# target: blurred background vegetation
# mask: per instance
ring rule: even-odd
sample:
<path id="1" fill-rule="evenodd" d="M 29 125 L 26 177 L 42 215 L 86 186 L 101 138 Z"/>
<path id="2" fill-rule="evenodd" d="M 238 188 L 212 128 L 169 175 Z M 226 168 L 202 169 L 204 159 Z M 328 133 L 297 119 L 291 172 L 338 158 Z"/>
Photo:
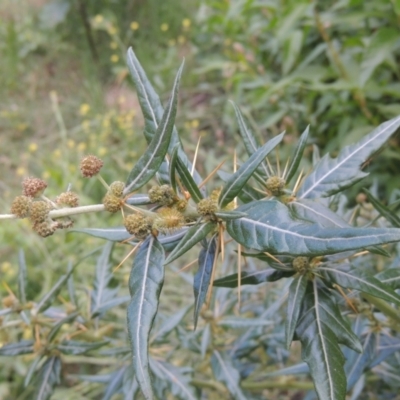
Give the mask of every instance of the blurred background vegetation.
<path id="1" fill-rule="evenodd" d="M 0 6 L 0 213 L 8 213 L 12 199 L 21 192 L 20 183 L 23 177 L 36 176 L 45 179 L 49 185 L 47 196 L 54 197 L 70 185 L 79 194 L 81 205 L 101 202 L 103 192 L 98 182 L 84 181 L 79 175 L 78 161 L 85 154 L 94 154 L 105 160 L 104 177 L 107 181 L 123 180 L 146 145 L 141 133 L 143 122 L 125 62 L 126 49 L 131 45 L 162 99 L 167 100 L 175 72 L 184 56 L 186 63 L 181 90 L 177 124 L 186 149 L 193 152 L 201 135 L 203 147 L 198 168 L 204 175 L 215 167 L 224 155 L 231 154 L 236 147 L 236 123 L 229 100 L 237 102 L 262 141 L 286 129 L 285 145 L 289 150 L 306 126 L 310 123 L 312 141 L 333 154 L 340 148 L 358 140 L 381 122 L 400 114 L 400 0 L 320 0 L 188 0 L 179 2 L 172 0 L 1 0 Z M 46 292 L 66 266 L 66 260 L 78 261 L 91 248 L 102 245 L 101 241 L 61 233 L 44 240 L 35 236 L 25 221 L 0 223 L 0 274 L 12 289 L 16 284 L 18 248 L 24 248 L 31 275 L 30 297 L 34 298 Z M 394 138 L 366 169 L 378 177 L 376 186 L 381 198 L 390 203 L 397 194 L 400 159 L 399 139 Z M 78 219 L 77 226 L 106 226 L 120 221 L 111 216 L 86 216 Z M 90 287 L 93 276 L 93 259 L 89 258 L 78 270 L 81 286 Z M 8 342 L 13 333 L 1 330 L 0 342 Z M 192 294 L 188 284 L 180 299 L 177 303 L 186 304 L 184 298 Z M 121 268 L 117 277 L 126 280 L 129 266 Z M 115 251 L 115 265 L 125 253 L 124 247 Z M 5 297 L 9 292 L 3 284 L 0 291 Z M 20 335 L 27 338 L 32 334 L 21 329 Z M 14 379 L 5 373 L 0 380 Z M 0 384 L 6 394 L 9 384 Z M 24 372 L 25 364 L 21 361 L 20 374 Z"/>

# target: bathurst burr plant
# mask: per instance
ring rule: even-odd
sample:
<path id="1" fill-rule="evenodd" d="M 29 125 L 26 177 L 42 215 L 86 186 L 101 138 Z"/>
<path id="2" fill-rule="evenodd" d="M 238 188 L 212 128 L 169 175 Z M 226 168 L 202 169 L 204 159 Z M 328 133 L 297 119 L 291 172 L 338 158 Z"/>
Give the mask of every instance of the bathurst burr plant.
<path id="1" fill-rule="evenodd" d="M 174 123 L 177 109 L 178 91 L 183 65 L 179 68 L 168 104 L 164 107 L 131 48 L 127 55 L 127 62 L 134 82 L 145 121 L 144 134 L 148 147 L 124 181 L 107 184 L 100 178 L 107 187 L 102 205 L 78 207 L 76 196 L 63 194 L 56 203 L 42 197 L 43 183 L 38 194 L 25 190 L 24 195 L 16 198 L 11 210 L 15 216 L 32 218 L 34 230 L 46 236 L 64 225 L 73 215 L 88 211 L 121 213 L 121 227 L 105 229 L 87 228 L 79 231 L 113 242 L 128 242 L 132 247 L 133 263 L 129 279 L 130 301 L 127 307 L 127 328 L 132 354 L 131 381 L 137 383 L 145 399 L 154 399 L 160 392 L 157 379 L 162 375 L 168 380 L 167 373 L 161 371 L 160 364 L 149 359 L 148 343 L 164 280 L 164 269 L 195 246 L 199 249 L 197 271 L 193 276 L 194 328 L 198 325 L 202 310 L 211 303 L 213 286 L 231 288 L 289 279 L 283 344 L 289 349 L 293 341 L 301 342 L 301 355 L 306 364 L 302 371 L 311 374 L 317 395 L 322 400 L 344 400 L 348 390 L 352 389 L 364 371 L 381 362 L 399 347 L 399 316 L 400 296 L 396 291 L 400 286 L 400 270 L 398 264 L 379 273 L 363 267 L 362 257 L 387 256 L 390 243 L 400 242 L 400 219 L 367 191 L 367 197 L 379 214 L 388 219 L 377 228 L 371 224 L 357 227 L 343 207 L 344 191 L 368 175 L 362 169 L 363 163 L 385 144 L 400 126 L 400 116 L 379 126 L 357 143 L 343 148 L 335 158 L 327 154 L 320 159 L 316 150 L 309 170 L 300 170 L 304 150 L 308 147 L 309 129 L 305 130 L 284 167 L 269 160 L 284 138 L 284 132 L 260 145 L 248 126 L 239 108 L 233 104 L 241 139 L 248 155 L 240 161 L 234 161 L 230 172 L 219 169 L 208 177 L 201 177 L 184 151 Z M 238 367 L 221 346 L 213 349 L 210 361 L 215 376 L 237 400 L 249 398 L 246 390 L 253 390 Z M 226 242 L 236 241 L 237 272 L 215 279 L 216 271 L 226 251 Z M 172 382 L 170 391 L 179 398 L 191 399 L 199 398 L 199 383 L 182 379 L 179 389 Z M 102 161 L 92 156 L 82 161 L 81 170 L 85 177 L 97 175 L 102 165 Z M 357 352 L 365 356 L 357 371 L 349 370 Z M 374 328 L 362 335 L 359 325 L 368 320 Z M 245 260 L 257 260 L 258 270 L 247 270 Z M 73 196 L 73 205 L 64 207 Z M 384 352 L 378 343 L 387 343 Z M 7 355 L 7 345 L 0 350 Z M 60 361 L 55 354 L 49 359 Z"/>

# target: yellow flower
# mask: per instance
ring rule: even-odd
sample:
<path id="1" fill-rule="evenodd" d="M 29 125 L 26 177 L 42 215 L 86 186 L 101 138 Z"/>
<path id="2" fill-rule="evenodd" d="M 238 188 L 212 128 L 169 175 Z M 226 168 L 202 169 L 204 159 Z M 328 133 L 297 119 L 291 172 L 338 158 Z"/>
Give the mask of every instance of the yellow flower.
<path id="1" fill-rule="evenodd" d="M 62 153 L 61 153 L 60 149 L 56 149 L 53 153 L 53 157 L 56 159 L 60 158 Z"/>
<path id="2" fill-rule="evenodd" d="M 113 25 L 109 25 L 107 28 L 107 32 L 112 36 L 117 34 L 117 30 Z"/>
<path id="3" fill-rule="evenodd" d="M 87 115 L 90 110 L 90 105 L 86 103 L 84 103 L 80 106 L 79 113 L 82 117 L 83 116 Z"/>
<path id="4" fill-rule="evenodd" d="M 133 21 L 130 25 L 130 29 L 134 31 L 139 29 L 139 23 L 135 21 Z"/>
<path id="5" fill-rule="evenodd" d="M 110 58 L 111 62 L 116 63 L 119 61 L 119 56 L 115 54 L 113 54 Z"/>
<path id="6" fill-rule="evenodd" d="M 70 139 L 67 141 L 67 146 L 71 149 L 73 149 L 75 147 L 75 143 L 74 140 Z"/>
<path id="7" fill-rule="evenodd" d="M 80 142 L 77 147 L 78 151 L 83 152 L 85 151 L 87 147 L 86 143 L 82 142 Z"/>
<path id="8" fill-rule="evenodd" d="M 175 46 L 176 42 L 174 39 L 171 39 L 168 41 L 168 45 L 172 47 L 173 46 Z"/>
<path id="9" fill-rule="evenodd" d="M 179 44 L 184 44 L 186 40 L 186 39 L 183 35 L 179 35 L 181 36 L 178 36 L 177 40 Z"/>
<path id="10" fill-rule="evenodd" d="M 162 23 L 160 27 L 161 31 L 165 32 L 166 31 L 169 29 L 169 25 L 165 23 Z"/>
<path id="11" fill-rule="evenodd" d="M 112 41 L 111 43 L 110 41 L 110 48 L 114 50 L 117 49 L 118 45 L 116 42 Z"/>
<path id="12" fill-rule="evenodd" d="M 29 152 L 33 153 L 37 151 L 38 147 L 39 146 L 35 143 L 30 143 L 32 144 L 29 144 L 28 148 Z"/>
<path id="13" fill-rule="evenodd" d="M 183 18 L 182 24 L 183 28 L 188 29 L 191 25 L 191 20 L 187 18 L 185 18 L 184 20 Z"/>
<path id="14" fill-rule="evenodd" d="M 95 16 L 94 21 L 97 25 L 98 24 L 102 23 L 104 19 L 102 15 L 99 14 Z"/>
<path id="15" fill-rule="evenodd" d="M 16 173 L 18 176 L 22 176 L 26 175 L 27 172 L 25 168 L 23 167 L 18 167 L 16 171 Z"/>
<path id="16" fill-rule="evenodd" d="M 100 147 L 98 150 L 98 154 L 99 156 L 103 156 L 107 154 L 108 152 L 107 148 L 103 147 Z"/>
<path id="17" fill-rule="evenodd" d="M 195 119 L 191 121 L 191 127 L 194 128 L 198 128 L 199 126 L 199 120 Z"/>

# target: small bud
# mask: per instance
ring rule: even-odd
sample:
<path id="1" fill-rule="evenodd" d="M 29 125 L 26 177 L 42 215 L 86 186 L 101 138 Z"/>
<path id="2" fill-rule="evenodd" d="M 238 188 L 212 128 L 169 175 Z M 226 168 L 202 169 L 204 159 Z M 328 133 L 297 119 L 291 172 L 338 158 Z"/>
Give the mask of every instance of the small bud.
<path id="1" fill-rule="evenodd" d="M 163 186 L 154 186 L 150 189 L 148 193 L 150 201 L 153 203 L 157 203 L 164 206 L 169 206 L 173 204 L 173 203 L 177 201 L 177 198 L 173 190 L 170 186 L 166 185 L 161 185 Z"/>
<path id="2" fill-rule="evenodd" d="M 121 198 L 123 194 L 123 189 L 124 191 L 125 186 L 124 182 L 118 181 L 112 182 L 109 188 L 110 193 L 111 193 L 115 196 Z"/>
<path id="3" fill-rule="evenodd" d="M 173 230 L 179 229 L 183 225 L 184 221 L 184 216 L 177 210 L 173 208 L 162 208 L 157 212 L 157 216 L 154 221 L 153 228 L 162 233 L 167 233 Z"/>
<path id="4" fill-rule="evenodd" d="M 218 210 L 218 206 L 216 202 L 210 198 L 205 198 L 207 199 L 202 199 L 197 205 L 197 210 L 199 214 L 204 216 L 213 214 L 214 213 Z"/>
<path id="5" fill-rule="evenodd" d="M 47 187 L 47 183 L 39 178 L 29 177 L 30 178 L 25 178 L 22 183 L 23 190 L 23 194 L 26 196 L 33 197 L 40 197 L 43 193 L 44 191 Z"/>
<path id="6" fill-rule="evenodd" d="M 103 203 L 105 207 L 105 210 L 114 213 L 120 210 L 121 206 L 121 199 L 118 197 L 109 192 L 107 192 L 107 193 L 103 199 Z"/>
<path id="7" fill-rule="evenodd" d="M 362 193 L 359 193 L 356 197 L 356 202 L 359 204 L 365 203 L 366 202 L 368 198 L 367 198 L 366 194 Z"/>
<path id="8" fill-rule="evenodd" d="M 33 228 L 33 230 L 41 236 L 46 237 L 51 235 L 56 231 L 58 227 L 58 223 L 52 220 L 48 219 L 46 221 L 34 223 Z"/>
<path id="9" fill-rule="evenodd" d="M 126 229 L 130 234 L 135 235 L 138 239 L 144 238 L 150 234 L 152 230 L 153 221 L 151 218 L 147 217 L 142 214 L 137 213 L 133 214 L 127 216 L 124 220 L 124 225 Z"/>
<path id="10" fill-rule="evenodd" d="M 103 165 L 103 161 L 97 157 L 93 155 L 91 155 L 84 157 L 81 161 L 80 165 L 80 169 L 83 177 L 91 177 L 99 173 L 99 172 Z"/>
<path id="11" fill-rule="evenodd" d="M 45 201 L 34 201 L 31 206 L 30 215 L 30 219 L 34 224 L 44 222 L 47 218 L 50 211 L 50 207 L 48 203 Z"/>
<path id="12" fill-rule="evenodd" d="M 78 196 L 76 193 L 69 191 L 67 192 L 62 193 L 56 198 L 55 202 L 59 205 L 63 207 L 77 207 L 78 205 L 78 200 L 79 202 Z"/>
<path id="13" fill-rule="evenodd" d="M 295 270 L 300 273 L 305 273 L 309 268 L 309 259 L 306 257 L 297 257 L 292 261 L 292 265 Z"/>
<path id="14" fill-rule="evenodd" d="M 13 201 L 11 207 L 11 213 L 16 215 L 19 218 L 25 218 L 29 216 L 31 206 L 32 202 L 31 198 L 23 195 L 19 196 L 17 196 Z"/>
<path id="15" fill-rule="evenodd" d="M 182 212 L 186 210 L 188 204 L 187 200 L 183 199 L 181 199 L 177 201 L 178 202 L 174 204 L 174 206 L 178 211 Z"/>
<path id="16" fill-rule="evenodd" d="M 266 189 L 274 196 L 278 196 L 282 194 L 286 183 L 285 180 L 277 176 L 272 176 L 267 179 L 266 184 Z"/>

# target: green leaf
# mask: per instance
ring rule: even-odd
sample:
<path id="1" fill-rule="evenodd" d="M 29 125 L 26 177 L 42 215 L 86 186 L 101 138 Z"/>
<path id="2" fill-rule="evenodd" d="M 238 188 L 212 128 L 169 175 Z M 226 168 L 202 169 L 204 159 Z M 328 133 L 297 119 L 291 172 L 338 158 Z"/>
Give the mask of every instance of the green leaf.
<path id="1" fill-rule="evenodd" d="M 304 275 L 300 275 L 294 279 L 289 288 L 289 292 L 287 312 L 285 326 L 285 341 L 287 349 L 291 348 L 290 347 L 300 314 L 301 307 L 304 296 L 306 292 L 308 281 L 307 277 Z"/>
<path id="2" fill-rule="evenodd" d="M 60 320 L 53 326 L 47 337 L 47 341 L 48 343 L 52 342 L 63 325 L 70 322 L 74 321 L 79 314 L 78 312 L 73 312 Z"/>
<path id="3" fill-rule="evenodd" d="M 53 301 L 60 292 L 72 273 L 74 269 L 75 268 L 70 268 L 67 274 L 61 276 L 54 286 L 51 288 L 49 292 L 48 291 L 39 302 L 31 311 L 32 314 L 36 314 L 36 315 L 40 312 L 45 310 L 49 307 L 50 307 Z"/>
<path id="4" fill-rule="evenodd" d="M 344 357 L 339 347 L 337 338 L 329 326 L 329 321 L 325 321 L 321 316 L 320 311 L 320 300 L 317 288 L 316 280 L 313 281 L 313 288 L 304 298 L 301 314 L 296 331 L 296 333 L 302 344 L 302 359 L 308 364 L 318 397 L 322 400 L 344 400 L 346 393 L 346 377 L 344 371 Z"/>
<path id="5" fill-rule="evenodd" d="M 265 193 L 264 195 L 247 184 L 245 184 L 242 189 L 239 193 L 238 196 L 240 200 L 244 203 L 248 203 L 254 200 L 259 200 L 263 198 L 265 198 Z M 228 173 L 224 171 L 219 170 L 217 173 L 220 178 L 226 183 L 233 174 Z"/>
<path id="6" fill-rule="evenodd" d="M 103 250 L 96 263 L 96 273 L 91 294 L 91 318 L 94 318 L 100 315 L 99 309 L 106 303 L 110 302 L 117 296 L 118 288 L 111 288 L 110 284 L 113 277 L 110 260 L 111 252 L 113 248 L 113 242 L 108 242 L 103 248 Z"/>
<path id="7" fill-rule="evenodd" d="M 176 170 L 178 159 L 178 151 L 179 147 L 177 144 L 172 151 L 171 154 L 169 168 L 169 175 L 170 185 L 174 192 L 177 193 L 176 171 Z"/>
<path id="8" fill-rule="evenodd" d="M 127 179 L 126 186 L 124 190 L 124 194 L 137 190 L 148 182 L 156 173 L 160 167 L 167 153 L 170 142 L 175 120 L 178 96 L 178 87 L 184 64 L 183 62 L 177 73 L 172 91 L 172 95 L 168 104 L 164 112 L 160 123 L 145 153 L 140 158 L 131 171 Z"/>
<path id="9" fill-rule="evenodd" d="M 233 398 L 237 400 L 246 400 L 246 397 L 243 393 L 240 387 L 240 376 L 238 371 L 234 367 L 231 363 L 231 360 L 225 355 L 215 350 L 214 350 L 212 355 L 211 362 L 212 369 L 216 380 L 225 383 L 226 386 Z"/>
<path id="10" fill-rule="evenodd" d="M 309 131 L 309 125 L 305 130 L 300 137 L 296 147 L 295 150 L 290 166 L 289 165 L 288 171 L 285 177 L 286 184 L 288 184 L 295 174 L 296 173 L 302 158 L 307 142 Z"/>
<path id="11" fill-rule="evenodd" d="M 217 234 L 215 234 L 208 242 L 206 246 L 201 249 L 198 262 L 199 266 L 198 270 L 194 277 L 193 283 L 193 287 L 195 299 L 194 308 L 194 330 L 196 329 L 198 318 L 199 313 L 204 302 L 209 288 L 214 262 L 216 255 Z"/>
<path id="12" fill-rule="evenodd" d="M 400 227 L 400 219 L 394 212 L 384 205 L 377 199 L 366 189 L 364 188 L 363 190 L 366 194 L 369 201 L 379 213 L 381 215 L 395 227 Z"/>
<path id="13" fill-rule="evenodd" d="M 326 266 L 322 266 L 317 270 L 322 273 L 331 281 L 336 282 L 340 287 L 355 289 L 390 302 L 400 305 L 400 296 L 388 285 L 382 283 L 374 277 L 361 270 L 354 268 L 348 271 L 343 270 Z"/>
<path id="14" fill-rule="evenodd" d="M 280 143 L 284 136 L 284 132 L 269 141 L 261 147 L 243 164 L 240 167 L 228 180 L 223 187 L 219 196 L 218 203 L 220 208 L 223 208 L 231 202 L 235 198 L 252 175 L 258 166 L 273 149 Z"/>
<path id="15" fill-rule="evenodd" d="M 195 393 L 194 388 L 190 385 L 191 377 L 184 374 L 180 371 L 180 369 L 171 364 L 161 361 L 151 360 L 150 364 L 153 372 L 156 375 L 162 380 L 168 382 L 170 387 L 170 392 L 174 397 L 174 399 L 179 398 L 183 400 L 195 400 L 198 398 Z"/>
<path id="16" fill-rule="evenodd" d="M 161 121 L 164 111 L 159 97 L 148 79 L 133 50 L 129 47 L 127 54 L 127 64 L 137 91 L 138 98 L 145 122 L 144 134 L 148 143 L 150 143 Z M 169 150 L 170 153 L 176 145 L 179 145 L 179 156 L 188 169 L 191 169 L 191 165 L 182 149 L 179 137 L 176 128 L 173 128 Z M 194 173 L 194 177 L 196 182 L 201 180 L 196 170 Z"/>
<path id="17" fill-rule="evenodd" d="M 203 198 L 203 196 L 196 182 L 193 178 L 190 172 L 184 162 L 182 161 L 180 156 L 177 156 L 176 169 L 183 184 L 191 196 L 193 200 L 197 203 Z"/>
<path id="18" fill-rule="evenodd" d="M 303 255 L 324 255 L 362 248 L 369 246 L 400 241 L 400 229 L 370 228 L 326 228 L 319 225 L 302 220 L 297 220 L 287 206 L 275 200 L 263 200 L 238 207 L 236 211 L 247 213 L 247 217 L 226 222 L 226 228 L 231 237 L 244 246 L 251 249 L 278 254 Z"/>
<path id="19" fill-rule="evenodd" d="M 27 274 L 27 269 L 24 251 L 21 248 L 18 253 L 18 262 L 19 266 L 18 279 L 18 283 L 19 301 L 23 304 L 27 303 L 26 302 L 26 296 Z"/>
<path id="20" fill-rule="evenodd" d="M 56 356 L 52 356 L 46 361 L 40 369 L 36 377 L 34 382 L 35 386 L 35 394 L 30 398 L 37 400 L 48 400 L 52 395 L 56 385 L 60 383 L 61 377 L 61 362 L 60 358 Z"/>
<path id="21" fill-rule="evenodd" d="M 70 340 L 65 340 L 55 346 L 61 353 L 69 355 L 75 355 L 84 354 L 90 351 L 101 347 L 109 343 L 109 341 L 103 341 L 91 343 L 87 342 Z"/>
<path id="22" fill-rule="evenodd" d="M 115 370 L 111 375 L 104 393 L 102 399 L 100 400 L 110 400 L 114 397 L 115 393 L 116 393 L 120 392 L 123 382 L 123 380 L 126 368 L 122 366 L 122 368 Z"/>
<path id="23" fill-rule="evenodd" d="M 146 205 L 151 204 L 149 197 L 147 194 L 133 194 L 133 195 L 126 199 L 125 203 L 131 205 L 137 206 L 142 205 Z"/>
<path id="24" fill-rule="evenodd" d="M 352 185 L 369 174 L 359 170 L 362 163 L 383 145 L 398 128 L 400 125 L 400 117 L 397 117 L 382 124 L 356 144 L 348 146 L 341 150 L 337 157 L 333 159 L 327 154 L 319 161 L 311 173 L 307 176 L 298 192 L 297 198 L 306 198 L 327 197 L 344 189 Z"/>
<path id="25" fill-rule="evenodd" d="M 16 343 L 6 344 L 1 347 L 0 348 L 0 356 L 15 356 L 23 354 L 27 354 L 34 353 L 33 344 L 34 346 L 34 341 L 32 340 L 23 340 L 21 341 Z"/>
<path id="26" fill-rule="evenodd" d="M 335 304 L 331 295 L 330 292 L 323 290 L 319 290 L 319 300 L 320 298 L 319 307 L 320 307 L 319 312 L 321 317 L 337 337 L 338 342 L 345 345 L 358 353 L 362 353 L 362 346 L 358 338 L 351 329 L 350 325 L 347 320 L 343 317 L 337 304 Z"/>
<path id="27" fill-rule="evenodd" d="M 164 264 L 168 264 L 175 260 L 185 253 L 202 240 L 210 233 L 216 228 L 217 224 L 214 222 L 209 222 L 205 223 L 199 223 L 189 228 L 186 233 L 184 237 L 180 240 L 178 244 L 170 254 Z"/>
<path id="28" fill-rule="evenodd" d="M 29 366 L 29 368 L 25 375 L 24 383 L 23 385 L 25 389 L 29 384 L 36 370 L 36 369 L 43 357 L 43 354 L 38 354 L 40 355 L 36 356 Z"/>
<path id="29" fill-rule="evenodd" d="M 231 101 L 231 103 L 234 108 L 235 114 L 238 122 L 240 135 L 241 135 L 242 141 L 249 156 L 251 156 L 257 151 L 260 146 L 256 138 L 248 127 L 244 118 L 239 108 L 235 103 Z M 269 172 L 265 161 L 262 161 L 260 165 L 262 170 L 263 175 L 269 176 Z"/>
<path id="30" fill-rule="evenodd" d="M 389 268 L 376 275 L 375 274 L 375 278 L 379 280 L 382 283 L 391 287 L 393 290 L 400 289 L 400 268 Z"/>
<path id="31" fill-rule="evenodd" d="M 129 288 L 132 298 L 127 310 L 128 332 L 132 351 L 133 361 L 133 367 L 137 381 L 146 400 L 153 398 L 153 393 L 149 370 L 148 347 L 148 341 L 153 322 L 157 312 L 159 298 L 163 283 L 164 277 L 164 250 L 156 238 L 150 236 L 142 243 L 134 260 L 129 280 Z"/>
<path id="32" fill-rule="evenodd" d="M 271 282 L 279 280 L 284 277 L 288 277 L 293 275 L 296 271 L 278 271 L 271 268 L 263 270 L 250 272 L 242 271 L 240 275 L 241 279 L 240 281 L 241 285 L 256 285 L 267 282 Z M 238 287 L 239 282 L 237 273 L 236 273 L 218 279 L 213 282 L 213 286 L 217 287 L 221 287 L 234 288 Z"/>
<path id="33" fill-rule="evenodd" d="M 215 216 L 225 221 L 231 220 L 243 217 L 247 216 L 246 215 L 245 213 L 238 212 L 234 210 L 230 211 L 219 211 L 214 213 Z"/>

